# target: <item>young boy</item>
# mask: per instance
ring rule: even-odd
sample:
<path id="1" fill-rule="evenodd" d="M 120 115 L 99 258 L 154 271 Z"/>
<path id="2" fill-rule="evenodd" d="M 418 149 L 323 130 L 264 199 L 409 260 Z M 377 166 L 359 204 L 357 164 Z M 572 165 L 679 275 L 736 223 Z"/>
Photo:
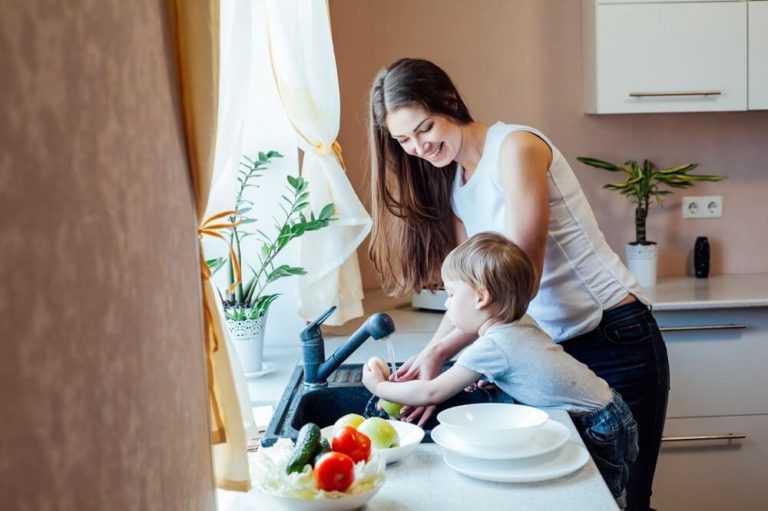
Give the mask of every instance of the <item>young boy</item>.
<path id="1" fill-rule="evenodd" d="M 376 364 L 366 364 L 363 374 L 363 383 L 374 394 L 383 399 L 412 406 L 422 406 L 440 403 L 481 378 L 488 379 L 520 403 L 538 407 L 553 407 L 568 411 L 593 458 L 620 507 L 624 507 L 629 470 L 637 455 L 637 427 L 633 416 L 621 397 L 585 365 L 570 356 L 543 331 L 525 312 L 535 292 L 535 272 L 527 255 L 516 245 L 503 236 L 493 233 L 479 233 L 457 247 L 446 258 L 442 266 L 442 276 L 447 294 L 446 315 L 455 327 L 465 332 L 478 334 L 478 338 L 459 355 L 453 366 L 432 380 L 389 382 Z"/>

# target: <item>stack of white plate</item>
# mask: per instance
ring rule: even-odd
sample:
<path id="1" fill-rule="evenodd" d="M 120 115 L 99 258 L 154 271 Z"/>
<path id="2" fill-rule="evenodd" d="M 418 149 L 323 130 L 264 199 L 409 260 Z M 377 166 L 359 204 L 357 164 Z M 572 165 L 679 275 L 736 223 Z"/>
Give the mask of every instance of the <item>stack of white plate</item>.
<path id="1" fill-rule="evenodd" d="M 456 427 L 445 421 L 448 409 L 438 416 L 441 424 L 434 428 L 431 434 L 433 441 L 443 448 L 443 460 L 449 467 L 466 476 L 484 480 L 500 482 L 527 482 L 542 481 L 561 477 L 574 472 L 584 466 L 589 459 L 588 451 L 580 443 L 569 441 L 571 432 L 565 425 L 550 419 L 537 427 L 525 441 L 498 445 L 488 441 L 496 432 L 483 431 L 481 446 L 475 441 L 479 436 L 464 433 L 469 430 Z M 505 410 L 504 406 L 522 406 L 494 404 L 492 409 L 487 403 L 483 405 L 464 405 L 459 415 L 458 408 L 450 412 L 453 418 L 459 416 L 459 421 L 465 421 L 471 425 L 473 418 L 479 418 L 481 414 L 473 413 L 479 410 L 486 414 L 490 411 L 495 414 Z M 485 430 L 483 424 L 488 422 L 484 419 L 478 426 L 478 430 Z"/>

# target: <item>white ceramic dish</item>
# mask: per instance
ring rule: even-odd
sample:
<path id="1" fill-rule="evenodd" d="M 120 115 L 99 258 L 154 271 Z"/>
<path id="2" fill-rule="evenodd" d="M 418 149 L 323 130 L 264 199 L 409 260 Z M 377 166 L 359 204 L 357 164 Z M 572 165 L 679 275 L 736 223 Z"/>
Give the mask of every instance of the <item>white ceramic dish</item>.
<path id="1" fill-rule="evenodd" d="M 571 434 L 568 428 L 559 422 L 550 420 L 536 432 L 529 442 L 524 445 L 510 448 L 491 448 L 474 446 L 464 443 L 460 438 L 452 436 L 450 432 L 441 425 L 436 426 L 431 433 L 432 440 L 445 449 L 458 454 L 481 459 L 516 459 L 537 456 L 553 451 L 561 447 L 570 438 Z"/>
<path id="2" fill-rule="evenodd" d="M 549 415 L 544 410 L 524 405 L 504 403 L 478 403 L 449 408 L 442 411 L 436 416 L 442 426 L 454 436 L 460 438 L 468 445 L 496 449 L 522 447 L 529 443 L 535 434 L 549 419 Z"/>
<path id="3" fill-rule="evenodd" d="M 420 426 L 397 420 L 388 420 L 395 428 L 398 434 L 400 444 L 398 447 L 385 449 L 373 449 L 382 454 L 387 464 L 393 463 L 406 457 L 414 451 L 422 441 L 425 434 L 424 430 Z M 333 426 L 328 426 L 321 430 L 322 435 L 329 440 L 333 435 Z"/>
<path id="4" fill-rule="evenodd" d="M 350 495 L 346 495 L 339 498 L 307 499 L 301 499 L 282 497 L 277 496 L 266 493 L 275 504 L 274 508 L 270 506 L 269 509 L 280 509 L 288 511 L 349 511 L 357 509 L 365 505 L 379 490 L 385 481 L 382 480 L 381 484 L 373 490 L 365 493 Z"/>
<path id="5" fill-rule="evenodd" d="M 538 456 L 520 459 L 508 460 L 493 460 L 472 458 L 448 451 L 444 453 L 443 460 L 449 467 L 466 476 L 478 479 L 497 482 L 515 483 L 543 481 L 558 478 L 572 473 L 583 467 L 589 459 L 589 455 L 586 449 L 578 443 L 567 442 L 562 448 L 552 452 Z"/>

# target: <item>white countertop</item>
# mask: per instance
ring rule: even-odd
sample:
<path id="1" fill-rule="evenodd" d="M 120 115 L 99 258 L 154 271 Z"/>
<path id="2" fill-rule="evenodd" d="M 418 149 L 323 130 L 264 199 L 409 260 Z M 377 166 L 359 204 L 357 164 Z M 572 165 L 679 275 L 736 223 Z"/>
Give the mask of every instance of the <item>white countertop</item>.
<path id="1" fill-rule="evenodd" d="M 441 448 L 435 444 L 422 443 L 412 456 L 387 468 L 387 481 L 382 489 L 364 508 L 370 510 L 404 510 L 471 509 L 479 506 L 491 509 L 581 511 L 586 510 L 617 510 L 615 502 L 591 459 L 585 466 L 574 473 L 554 480 L 536 483 L 495 483 L 473 479 L 457 473 L 443 463 Z M 415 310 L 402 303 L 397 307 L 386 311 L 393 317 L 397 330 L 391 337 L 397 360 L 402 361 L 415 354 L 423 347 L 436 329 L 443 314 Z M 301 358 L 299 338 L 282 345 L 273 345 L 268 342 L 265 349 L 265 360 L 276 364 L 277 371 L 260 378 L 249 380 L 249 388 L 254 405 L 275 404 L 281 395 L 291 372 Z M 259 492 L 254 490 L 246 494 L 219 491 L 219 510 L 224 511 L 238 511 L 269 509 L 271 501 Z M 374 355 L 386 358 L 387 351 L 385 342 L 368 339 L 349 359 L 348 363 L 361 363 Z M 355 324 L 346 327 L 325 329 L 326 358 L 340 345 L 355 328 Z M 566 412 L 551 409 L 550 416 L 570 428 L 572 435 L 571 441 L 583 444 Z M 381 310 L 387 308 L 379 301 L 373 300 L 368 302 L 371 312 L 377 311 L 372 302 Z"/>
<path id="2" fill-rule="evenodd" d="M 656 286 L 645 290 L 653 304 L 653 310 L 660 311 L 729 308 L 760 307 L 768 307 L 768 274 L 742 274 L 738 275 L 716 275 L 703 279 L 692 277 L 684 277 L 660 279 Z"/>
<path id="3" fill-rule="evenodd" d="M 560 511 L 614 511 L 618 509 L 609 491 L 591 460 L 585 466 L 573 473 L 557 479 L 535 483 L 497 483 L 468 478 L 454 471 L 442 462 L 441 448 L 434 444 L 421 444 L 412 455 L 386 467 L 387 479 L 383 487 L 363 509 L 373 511 L 413 510 L 418 511 L 485 509 Z M 234 494 L 227 506 L 226 511 L 244 511 L 272 509 L 272 500 L 255 489 L 246 494 Z M 552 418 L 566 425 L 572 432 L 571 442 L 582 443 L 566 412 L 553 410 L 549 412 Z"/>

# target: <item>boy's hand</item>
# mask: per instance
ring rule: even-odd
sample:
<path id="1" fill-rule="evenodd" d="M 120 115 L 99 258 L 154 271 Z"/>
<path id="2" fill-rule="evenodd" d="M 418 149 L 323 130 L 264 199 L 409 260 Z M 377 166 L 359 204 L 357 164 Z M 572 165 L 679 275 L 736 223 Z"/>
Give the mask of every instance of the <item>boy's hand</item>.
<path id="1" fill-rule="evenodd" d="M 371 393 L 375 394 L 377 384 L 387 380 L 378 365 L 374 364 L 370 365 L 367 362 L 363 367 L 362 381 L 364 385 Z"/>

